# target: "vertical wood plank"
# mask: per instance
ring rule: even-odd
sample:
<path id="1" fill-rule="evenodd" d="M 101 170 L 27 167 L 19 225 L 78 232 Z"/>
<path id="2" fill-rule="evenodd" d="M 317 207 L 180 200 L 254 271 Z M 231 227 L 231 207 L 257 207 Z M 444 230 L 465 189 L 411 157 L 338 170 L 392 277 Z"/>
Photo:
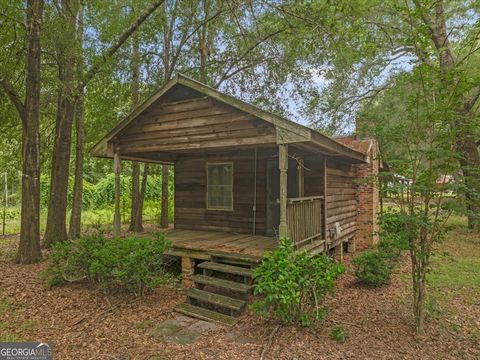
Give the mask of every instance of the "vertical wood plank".
<path id="1" fill-rule="evenodd" d="M 115 238 L 119 237 L 121 229 L 120 210 L 121 184 L 120 179 L 121 163 L 120 158 L 117 152 L 115 152 L 114 157 L 114 161 L 115 183 L 115 202 L 114 221 L 114 225 L 113 234 Z"/>
<path id="2" fill-rule="evenodd" d="M 278 149 L 279 155 L 280 185 L 280 205 L 279 228 L 279 236 L 280 238 L 288 236 L 287 211 L 287 182 L 288 160 L 288 145 L 284 144 L 280 144 Z"/>
<path id="3" fill-rule="evenodd" d="M 302 157 L 298 157 L 297 159 L 298 165 L 297 165 L 298 185 L 298 197 L 304 197 L 305 190 L 304 189 L 304 158 Z"/>

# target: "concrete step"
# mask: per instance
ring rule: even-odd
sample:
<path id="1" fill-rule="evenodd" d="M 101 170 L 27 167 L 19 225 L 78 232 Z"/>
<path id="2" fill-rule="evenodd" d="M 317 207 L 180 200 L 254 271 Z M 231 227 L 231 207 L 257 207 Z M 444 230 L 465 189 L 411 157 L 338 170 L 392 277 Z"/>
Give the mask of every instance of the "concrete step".
<path id="1" fill-rule="evenodd" d="M 238 275 L 247 277 L 251 277 L 253 272 L 251 269 L 242 267 L 229 265 L 220 263 L 213 262 L 209 261 L 211 262 L 203 262 L 198 265 L 198 268 L 202 268 L 203 269 L 216 271 L 225 273 Z"/>
<path id="2" fill-rule="evenodd" d="M 194 317 L 202 320 L 209 321 L 223 325 L 230 326 L 234 326 L 239 320 L 239 319 L 213 311 L 206 309 L 194 305 L 183 303 L 178 305 L 175 309 L 176 311 L 192 317 Z"/>
<path id="3" fill-rule="evenodd" d="M 248 294 L 246 293 L 250 293 L 253 287 L 250 285 L 245 284 L 236 282 L 203 275 L 193 275 L 192 280 L 196 283 L 204 285 L 213 286 L 218 288 L 227 289 L 233 291 Z"/>
<path id="4" fill-rule="evenodd" d="M 187 290 L 187 297 L 193 299 L 208 303 L 225 308 L 233 310 L 238 311 L 242 310 L 246 303 L 245 301 L 236 299 L 226 296 L 194 288 L 192 288 Z"/>

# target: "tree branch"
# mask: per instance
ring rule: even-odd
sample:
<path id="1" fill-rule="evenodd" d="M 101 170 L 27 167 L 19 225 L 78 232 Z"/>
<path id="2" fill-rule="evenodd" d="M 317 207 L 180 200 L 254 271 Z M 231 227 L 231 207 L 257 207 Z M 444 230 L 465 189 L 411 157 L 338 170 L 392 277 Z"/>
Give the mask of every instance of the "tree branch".
<path id="1" fill-rule="evenodd" d="M 470 111 L 473 108 L 480 97 L 480 85 L 479 85 L 474 88 L 472 96 L 464 103 L 464 110 L 466 113 Z"/>
<path id="2" fill-rule="evenodd" d="M 20 118 L 23 124 L 25 122 L 26 114 L 25 106 L 20 97 L 18 93 L 14 87 L 8 80 L 4 78 L 0 78 L 0 83 L 2 86 L 5 92 L 8 96 L 16 108 L 19 114 Z"/>
<path id="3" fill-rule="evenodd" d="M 250 54 L 253 50 L 266 41 L 271 38 L 285 31 L 285 29 L 281 29 L 267 35 L 261 39 L 259 40 L 250 47 L 234 62 L 229 66 L 215 86 L 215 88 L 217 88 L 227 79 L 231 77 L 230 75 L 230 71 L 238 64 Z"/>
<path id="4" fill-rule="evenodd" d="M 85 75 L 82 82 L 79 86 L 79 92 L 83 91 L 84 88 L 91 79 L 98 73 L 100 69 L 118 50 L 128 39 L 142 24 L 159 6 L 163 4 L 165 0 L 155 0 L 150 7 L 145 10 L 136 20 L 133 24 L 122 33 L 114 44 L 107 49 L 101 57 L 101 61 L 93 64 L 89 69 Z"/>

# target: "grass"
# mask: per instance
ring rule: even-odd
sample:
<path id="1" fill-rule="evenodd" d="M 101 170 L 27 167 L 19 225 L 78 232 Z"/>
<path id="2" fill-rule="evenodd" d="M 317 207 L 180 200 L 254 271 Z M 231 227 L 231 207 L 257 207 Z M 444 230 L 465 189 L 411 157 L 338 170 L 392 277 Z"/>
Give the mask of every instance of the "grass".
<path id="1" fill-rule="evenodd" d="M 453 228 L 446 236 L 445 240 L 439 244 L 431 260 L 432 269 L 428 275 L 427 280 L 429 286 L 434 289 L 462 290 L 480 292 L 480 236 L 469 231 L 466 226 L 466 221 L 464 218 L 454 217 L 449 225 Z"/>
<path id="2" fill-rule="evenodd" d="M 470 308 L 474 313 L 479 300 L 480 288 L 480 236 L 467 230 L 466 219 L 456 216 L 449 220 L 450 230 L 443 241 L 437 245 L 431 260 L 431 269 L 427 276 L 427 284 L 428 290 L 426 302 L 426 310 L 429 318 L 439 322 L 452 333 L 466 333 L 474 343 L 480 344 L 480 332 L 472 321 L 471 316 L 466 315 L 466 308 Z"/>
<path id="3" fill-rule="evenodd" d="M 90 209 L 82 211 L 82 230 L 92 229 L 106 231 L 111 231 L 113 225 L 114 207 L 112 204 L 100 209 Z M 160 204 L 159 202 L 148 200 L 150 201 L 145 201 L 144 206 L 143 218 L 144 222 L 154 224 L 159 222 L 160 216 Z M 5 229 L 6 235 L 18 234 L 20 231 L 20 213 L 18 208 L 10 208 L 10 212 L 16 214 L 15 217 L 7 218 Z M 124 225 L 128 224 L 130 220 L 130 212 L 129 205 L 125 203 L 121 205 L 121 220 Z M 44 232 L 47 218 L 47 209 L 42 209 L 40 216 L 40 228 L 42 233 Z M 173 223 L 173 207 L 170 207 L 169 212 L 169 221 Z M 2 228 L 2 220 L 0 217 L 0 235 Z M 6 240 L 0 239 L 0 245 Z M 70 218 L 69 214 L 67 216 L 67 222 Z"/>
<path id="4" fill-rule="evenodd" d="M 340 326 L 336 326 L 331 330 L 330 337 L 333 340 L 340 343 L 344 343 L 348 338 L 348 336 L 349 336 L 347 332 L 344 328 Z"/>

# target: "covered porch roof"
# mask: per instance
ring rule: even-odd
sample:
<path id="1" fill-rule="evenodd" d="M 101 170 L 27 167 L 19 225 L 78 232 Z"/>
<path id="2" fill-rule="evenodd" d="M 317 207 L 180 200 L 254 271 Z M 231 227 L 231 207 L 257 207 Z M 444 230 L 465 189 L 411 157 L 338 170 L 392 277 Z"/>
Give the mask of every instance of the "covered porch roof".
<path id="1" fill-rule="evenodd" d="M 340 158 L 352 162 L 368 162 L 369 158 L 365 153 L 333 139 L 307 127 L 264 110 L 219 91 L 183 75 L 178 74 L 142 104 L 135 109 L 96 144 L 90 153 L 94 156 L 99 157 L 113 158 L 115 153 L 124 159 L 148 162 L 171 163 L 188 153 L 203 151 L 217 151 L 223 148 L 252 147 L 271 147 L 280 144 L 292 144 L 303 150 Z"/>

